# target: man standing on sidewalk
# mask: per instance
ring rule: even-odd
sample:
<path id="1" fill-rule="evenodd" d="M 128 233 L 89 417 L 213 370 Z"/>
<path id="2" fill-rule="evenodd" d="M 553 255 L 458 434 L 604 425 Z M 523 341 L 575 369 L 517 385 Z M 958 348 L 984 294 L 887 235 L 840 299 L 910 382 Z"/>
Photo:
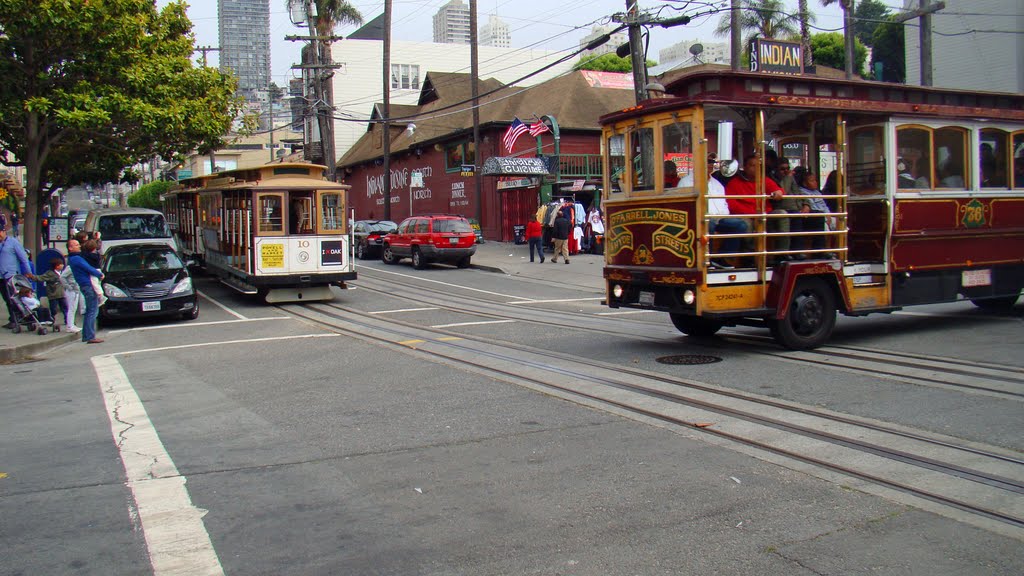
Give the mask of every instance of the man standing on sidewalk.
<path id="1" fill-rule="evenodd" d="M 0 227 L 0 274 L 3 284 L 0 288 L 0 292 L 8 309 L 9 321 L 3 328 L 13 328 L 15 320 L 12 311 L 11 296 L 8 289 L 9 279 L 18 274 L 32 275 L 32 268 L 26 252 L 18 239 L 8 235 L 5 227 Z"/>
<path id="2" fill-rule="evenodd" d="M 569 264 L 568 240 L 571 228 L 571 222 L 561 210 L 554 221 L 552 236 L 554 244 L 554 253 L 552 257 L 552 262 L 556 264 L 559 253 L 564 257 L 565 264 Z"/>

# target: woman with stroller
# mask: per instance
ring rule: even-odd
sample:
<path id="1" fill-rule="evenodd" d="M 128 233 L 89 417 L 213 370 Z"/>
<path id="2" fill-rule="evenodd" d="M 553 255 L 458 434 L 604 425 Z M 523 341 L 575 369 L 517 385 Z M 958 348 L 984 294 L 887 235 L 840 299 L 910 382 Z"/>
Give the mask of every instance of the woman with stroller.
<path id="1" fill-rule="evenodd" d="M 17 295 L 10 292 L 9 281 L 14 275 L 23 274 L 31 278 L 32 268 L 25 250 L 16 237 L 7 235 L 6 226 L 0 226 L 0 279 L 2 283 L 0 287 L 0 294 L 8 308 L 9 322 L 3 328 L 14 328 L 15 318 L 11 299 Z"/>
<path id="2" fill-rule="evenodd" d="M 97 243 L 93 240 L 87 240 L 82 246 L 82 253 L 74 254 L 69 258 L 69 266 L 78 285 L 86 304 L 86 311 L 83 319 L 82 334 L 82 341 L 91 344 L 101 343 L 104 341 L 96 337 L 96 323 L 98 312 L 100 295 L 96 293 L 92 283 L 92 277 L 102 280 L 103 274 L 99 269 L 89 264 L 82 254 L 90 254 L 96 251 Z"/>

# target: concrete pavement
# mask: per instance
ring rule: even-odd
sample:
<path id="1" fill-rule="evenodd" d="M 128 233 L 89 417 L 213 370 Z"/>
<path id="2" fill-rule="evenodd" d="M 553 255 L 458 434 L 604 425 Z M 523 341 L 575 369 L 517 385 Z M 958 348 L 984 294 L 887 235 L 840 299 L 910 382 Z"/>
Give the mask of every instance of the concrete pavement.
<path id="1" fill-rule="evenodd" d="M 558 263 L 551 263 L 549 252 L 545 255 L 547 259 L 543 264 L 538 261 L 530 263 L 528 246 L 489 241 L 477 246 L 477 251 L 472 260 L 472 267 L 480 270 L 542 280 L 555 281 L 568 285 L 583 287 L 592 287 L 596 290 L 602 290 L 602 270 L 604 262 L 603 255 L 579 254 L 570 257 L 570 265 L 565 265 L 560 259 Z M 0 363 L 8 363 L 26 360 L 51 348 L 81 339 L 81 335 L 77 333 L 57 332 L 50 331 L 45 335 L 39 335 L 34 332 L 15 334 L 9 329 L 0 329 Z M 0 300 L 0 313 L 5 324 L 7 315 L 6 307 Z"/>

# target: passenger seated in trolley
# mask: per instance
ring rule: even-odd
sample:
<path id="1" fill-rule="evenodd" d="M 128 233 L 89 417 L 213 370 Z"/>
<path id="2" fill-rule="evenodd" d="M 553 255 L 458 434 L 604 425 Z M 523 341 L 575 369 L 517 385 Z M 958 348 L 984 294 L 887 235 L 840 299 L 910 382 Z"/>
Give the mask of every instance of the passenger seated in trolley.
<path id="1" fill-rule="evenodd" d="M 730 216 L 730 211 L 725 197 L 726 193 L 724 186 L 712 175 L 717 167 L 716 156 L 712 154 L 707 157 L 708 174 L 707 199 L 708 203 L 707 214 L 711 216 Z M 713 218 L 709 220 L 708 229 L 712 234 L 744 234 L 750 229 L 747 221 L 737 218 Z M 741 249 L 741 238 L 731 238 L 727 237 L 721 239 L 718 253 L 739 253 Z M 720 258 L 710 260 L 710 267 L 728 269 L 733 267 Z"/>

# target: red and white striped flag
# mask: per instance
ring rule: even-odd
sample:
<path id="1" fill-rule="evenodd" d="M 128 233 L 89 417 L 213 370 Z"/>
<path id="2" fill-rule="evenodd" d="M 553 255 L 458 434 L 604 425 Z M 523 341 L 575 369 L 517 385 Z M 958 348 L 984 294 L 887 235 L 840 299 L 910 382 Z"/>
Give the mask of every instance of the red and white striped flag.
<path id="1" fill-rule="evenodd" d="M 549 128 L 542 120 L 538 120 L 538 121 L 530 125 L 529 130 L 529 134 L 534 137 L 538 136 L 543 133 L 550 132 Z"/>
<path id="2" fill-rule="evenodd" d="M 512 123 L 502 138 L 502 142 L 507 152 L 511 153 L 514 145 L 517 139 L 529 130 L 528 126 L 519 119 L 515 117 Z"/>

